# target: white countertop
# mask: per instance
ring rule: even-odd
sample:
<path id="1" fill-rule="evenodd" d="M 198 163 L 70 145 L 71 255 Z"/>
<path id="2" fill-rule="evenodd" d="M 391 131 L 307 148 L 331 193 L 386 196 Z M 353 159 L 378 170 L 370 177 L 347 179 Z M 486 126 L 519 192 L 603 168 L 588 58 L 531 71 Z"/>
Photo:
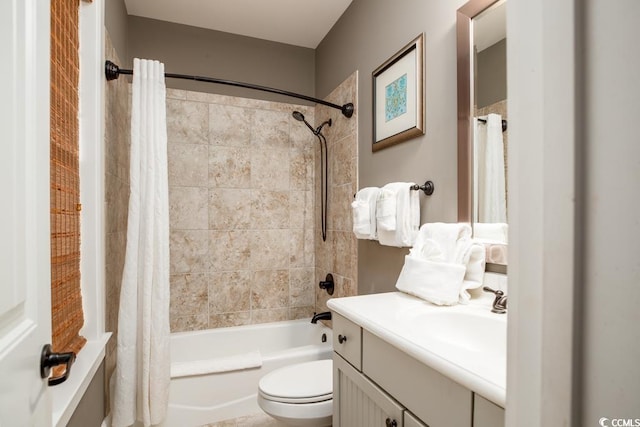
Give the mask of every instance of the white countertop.
<path id="1" fill-rule="evenodd" d="M 506 314 L 496 314 L 491 312 L 492 295 L 484 294 L 472 299 L 468 305 L 441 307 L 400 292 L 387 293 L 330 299 L 327 304 L 330 309 L 343 316 L 421 362 L 465 387 L 504 408 L 506 397 Z"/>

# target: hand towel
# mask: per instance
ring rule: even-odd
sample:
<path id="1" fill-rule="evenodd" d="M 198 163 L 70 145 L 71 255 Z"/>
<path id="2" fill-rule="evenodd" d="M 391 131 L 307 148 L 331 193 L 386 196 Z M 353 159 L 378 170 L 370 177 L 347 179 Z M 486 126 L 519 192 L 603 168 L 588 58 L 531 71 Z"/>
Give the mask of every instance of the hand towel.
<path id="1" fill-rule="evenodd" d="M 415 183 L 405 182 L 397 182 L 385 185 L 381 190 L 381 195 L 378 199 L 377 209 L 388 209 L 393 204 L 395 204 L 395 226 L 391 230 L 388 225 L 392 221 L 388 221 L 387 212 L 377 212 L 378 241 L 383 245 L 399 247 L 410 247 L 414 245 L 418 232 L 420 217 L 418 193 L 411 190 L 411 186 Z M 386 201 L 390 194 L 394 195 L 393 199 L 395 203 Z"/>
<path id="2" fill-rule="evenodd" d="M 377 228 L 378 230 L 391 231 L 395 231 L 396 227 L 396 210 L 397 196 L 396 191 L 386 186 L 380 190 L 377 200 L 376 210 Z"/>
<path id="3" fill-rule="evenodd" d="M 357 239 L 377 240 L 376 211 L 377 200 L 380 189 L 376 187 L 369 187 L 359 190 L 356 194 L 355 199 L 352 203 L 353 225 L 353 231 Z"/>
<path id="4" fill-rule="evenodd" d="M 185 362 L 173 362 L 171 365 L 171 378 L 200 375 L 215 373 L 227 372 L 260 367 L 262 366 L 262 359 L 259 351 L 254 351 L 244 354 L 210 359 Z"/>

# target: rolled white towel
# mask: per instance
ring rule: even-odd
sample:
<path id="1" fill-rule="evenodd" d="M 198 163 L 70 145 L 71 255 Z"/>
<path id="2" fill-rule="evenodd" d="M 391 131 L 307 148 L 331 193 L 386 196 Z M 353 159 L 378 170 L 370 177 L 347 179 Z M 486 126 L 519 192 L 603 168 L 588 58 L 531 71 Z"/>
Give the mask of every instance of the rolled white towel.
<path id="1" fill-rule="evenodd" d="M 435 240 L 439 245 L 443 254 L 443 260 L 446 262 L 461 263 L 462 256 L 468 245 L 471 244 L 471 228 L 469 224 L 463 223 L 426 223 L 421 226 L 414 245 L 414 249 L 419 253 L 424 242 L 429 239 Z"/>
<path id="2" fill-rule="evenodd" d="M 464 304 L 468 302 L 470 299 L 469 289 L 475 289 L 480 287 L 483 283 L 486 261 L 486 251 L 484 245 L 478 243 L 474 243 L 469 246 L 468 250 L 463 259 L 463 263 L 466 267 L 465 275 L 461 291 L 460 292 L 460 302 Z"/>
<path id="3" fill-rule="evenodd" d="M 257 368 L 262 366 L 262 359 L 259 351 L 254 351 L 248 353 L 224 357 L 186 362 L 175 362 L 171 363 L 171 378 L 177 378 L 182 377 L 234 371 L 253 368 Z"/>

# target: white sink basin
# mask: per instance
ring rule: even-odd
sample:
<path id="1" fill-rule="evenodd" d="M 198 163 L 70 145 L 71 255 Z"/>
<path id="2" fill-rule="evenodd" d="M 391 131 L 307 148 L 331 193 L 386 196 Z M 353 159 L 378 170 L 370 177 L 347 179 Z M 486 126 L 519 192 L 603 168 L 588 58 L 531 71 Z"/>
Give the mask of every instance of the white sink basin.
<path id="1" fill-rule="evenodd" d="M 405 327 L 408 334 L 419 343 L 427 345 L 435 350 L 434 345 L 439 348 L 448 347 L 458 352 L 466 352 L 469 357 L 474 355 L 484 358 L 494 358 L 499 360 L 506 358 L 506 315 L 489 314 L 485 315 L 459 311 L 447 310 L 449 311 L 434 311 L 415 313 L 407 313 Z"/>

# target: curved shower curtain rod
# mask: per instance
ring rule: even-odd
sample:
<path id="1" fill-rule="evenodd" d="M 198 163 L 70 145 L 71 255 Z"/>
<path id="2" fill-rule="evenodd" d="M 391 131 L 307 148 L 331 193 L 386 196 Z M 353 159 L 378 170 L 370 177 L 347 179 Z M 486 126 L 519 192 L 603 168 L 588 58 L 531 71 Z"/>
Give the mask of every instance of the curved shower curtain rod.
<path id="1" fill-rule="evenodd" d="M 199 81 L 240 87 L 262 91 L 278 94 L 313 102 L 334 108 L 340 110 L 345 117 L 350 118 L 354 112 L 354 107 L 353 103 L 348 103 L 341 106 L 323 100 L 300 94 L 283 90 L 257 85 L 229 80 L 207 77 L 169 73 L 165 73 L 165 78 L 172 78 Z M 116 79 L 122 74 L 127 75 L 132 75 L 134 70 L 126 69 L 120 69 L 119 66 L 112 62 L 107 60 L 105 64 L 105 76 L 108 81 Z"/>

